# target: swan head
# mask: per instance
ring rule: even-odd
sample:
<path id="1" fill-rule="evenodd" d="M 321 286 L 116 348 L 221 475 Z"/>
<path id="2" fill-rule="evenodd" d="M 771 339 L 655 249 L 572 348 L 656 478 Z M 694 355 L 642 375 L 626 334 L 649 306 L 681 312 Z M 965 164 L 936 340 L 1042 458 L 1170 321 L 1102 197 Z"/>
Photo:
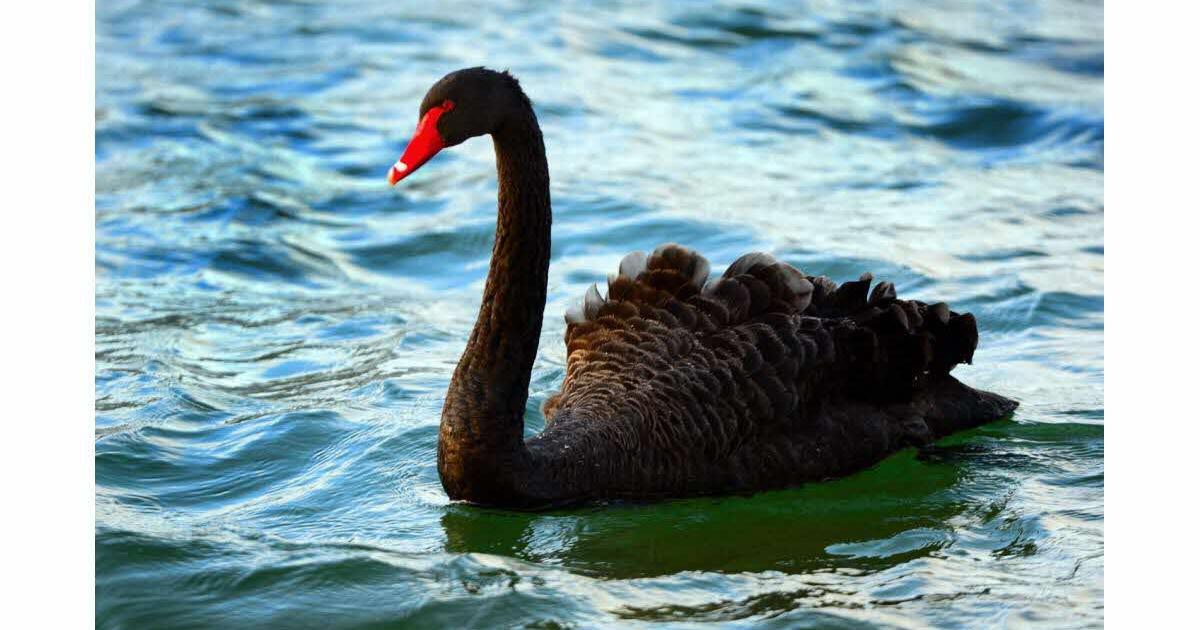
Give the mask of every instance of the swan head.
<path id="1" fill-rule="evenodd" d="M 393 185 L 418 169 L 442 149 L 459 144 L 472 137 L 494 133 L 512 114 L 531 111 L 531 105 L 514 77 L 507 72 L 499 72 L 480 67 L 459 70 L 446 75 L 430 88 L 421 103 L 416 131 L 399 160 L 389 169 L 388 182 Z"/>

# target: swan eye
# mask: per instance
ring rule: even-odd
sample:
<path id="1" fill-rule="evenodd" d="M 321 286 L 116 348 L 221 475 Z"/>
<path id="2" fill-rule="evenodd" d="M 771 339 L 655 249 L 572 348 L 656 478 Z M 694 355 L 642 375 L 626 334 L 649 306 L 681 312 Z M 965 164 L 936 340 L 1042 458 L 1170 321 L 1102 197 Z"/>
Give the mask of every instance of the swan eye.
<path id="1" fill-rule="evenodd" d="M 449 99 L 445 99 L 441 105 L 444 111 L 448 112 L 453 110 L 455 106 L 455 102 Z"/>

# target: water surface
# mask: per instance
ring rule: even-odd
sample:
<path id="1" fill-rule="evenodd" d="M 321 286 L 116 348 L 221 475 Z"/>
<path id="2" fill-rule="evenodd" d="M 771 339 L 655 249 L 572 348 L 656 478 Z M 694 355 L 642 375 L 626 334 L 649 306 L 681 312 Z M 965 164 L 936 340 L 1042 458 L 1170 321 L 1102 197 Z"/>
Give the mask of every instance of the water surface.
<path id="1" fill-rule="evenodd" d="M 103 2 L 97 8 L 96 177 L 96 620 L 99 627 L 598 627 L 620 622 L 795 627 L 1099 626 L 1103 615 L 1103 16 L 1100 2 L 722 2 L 702 14 L 686 2 L 615 3 Z M 491 143 L 478 139 L 444 154 L 394 190 L 383 179 L 413 127 L 425 88 L 449 70 L 480 64 L 513 70 L 535 101 L 549 149 L 555 216 L 549 299 L 527 416 L 530 434 L 543 426 L 538 407 L 563 378 L 563 309 L 630 251 L 673 240 L 700 249 L 718 271 L 743 252 L 763 248 L 806 271 L 848 280 L 869 269 L 909 296 L 976 312 L 983 334 L 975 365 L 958 369 L 960 379 L 1021 400 L 1016 417 L 949 439 L 927 458 L 908 450 L 846 480 L 751 496 L 527 514 L 475 509 L 448 502 L 437 481 L 435 447 L 442 396 L 476 314 L 494 226 L 495 184 Z"/>

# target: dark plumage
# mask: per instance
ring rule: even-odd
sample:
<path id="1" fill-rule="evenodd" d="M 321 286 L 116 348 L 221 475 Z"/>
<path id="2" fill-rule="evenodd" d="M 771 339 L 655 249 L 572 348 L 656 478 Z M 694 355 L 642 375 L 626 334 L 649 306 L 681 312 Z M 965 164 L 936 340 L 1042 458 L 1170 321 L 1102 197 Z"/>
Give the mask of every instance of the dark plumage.
<path id="1" fill-rule="evenodd" d="M 475 135 L 493 135 L 500 183 L 497 234 L 479 316 L 447 395 L 439 438 L 438 463 L 444 488 L 452 499 L 515 508 L 538 508 L 597 499 L 648 499 L 763 490 L 845 475 L 872 465 L 899 448 L 923 445 L 949 433 L 1007 416 L 1016 402 L 965 386 L 948 374 L 955 364 L 970 362 L 978 339 L 974 316 L 952 312 L 944 305 L 898 299 L 892 283 L 872 284 L 871 274 L 839 285 L 824 277 L 812 277 L 762 252 L 739 257 L 719 278 L 709 279 L 709 262 L 700 255 L 679 245 L 662 245 L 648 256 L 638 252 L 624 258 L 603 295 L 595 286 L 566 315 L 567 370 L 561 391 L 545 401 L 546 430 L 525 442 L 522 437 L 524 410 L 545 300 L 551 216 L 547 168 L 541 135 L 530 103 L 512 76 L 476 68 L 450 74 L 433 87 L 422 105 L 422 113 L 452 101 L 435 126 L 447 147 Z"/>

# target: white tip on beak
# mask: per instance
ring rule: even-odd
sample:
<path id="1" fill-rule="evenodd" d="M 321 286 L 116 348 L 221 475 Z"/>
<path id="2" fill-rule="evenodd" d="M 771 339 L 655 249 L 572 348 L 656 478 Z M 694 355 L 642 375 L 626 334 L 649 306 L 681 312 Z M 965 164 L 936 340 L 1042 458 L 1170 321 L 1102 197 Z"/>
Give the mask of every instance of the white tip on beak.
<path id="1" fill-rule="evenodd" d="M 389 169 L 388 178 L 389 184 L 393 185 L 400 180 L 408 169 L 408 166 L 402 161 L 398 161 Z"/>

